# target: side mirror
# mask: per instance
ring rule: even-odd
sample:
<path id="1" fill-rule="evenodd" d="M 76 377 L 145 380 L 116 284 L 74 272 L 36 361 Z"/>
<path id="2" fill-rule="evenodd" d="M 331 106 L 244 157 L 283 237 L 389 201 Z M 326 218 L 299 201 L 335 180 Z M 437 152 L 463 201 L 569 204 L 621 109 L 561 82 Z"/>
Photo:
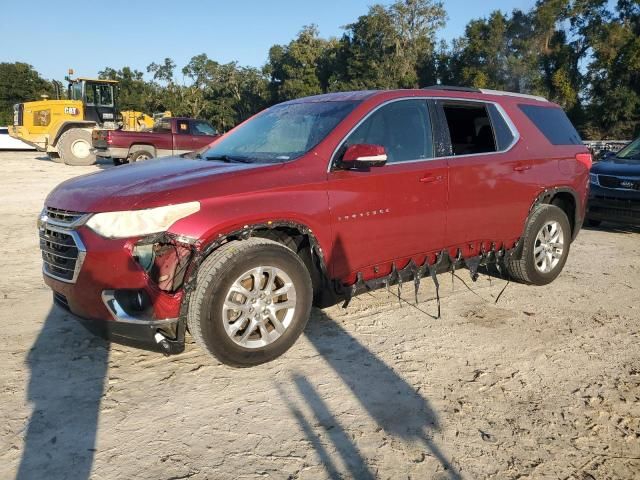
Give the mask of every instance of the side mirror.
<path id="1" fill-rule="evenodd" d="M 343 156 L 341 161 L 344 167 L 349 168 L 366 168 L 376 166 L 383 166 L 387 160 L 387 155 L 385 147 L 380 145 L 366 144 L 355 144 L 348 147 Z"/>

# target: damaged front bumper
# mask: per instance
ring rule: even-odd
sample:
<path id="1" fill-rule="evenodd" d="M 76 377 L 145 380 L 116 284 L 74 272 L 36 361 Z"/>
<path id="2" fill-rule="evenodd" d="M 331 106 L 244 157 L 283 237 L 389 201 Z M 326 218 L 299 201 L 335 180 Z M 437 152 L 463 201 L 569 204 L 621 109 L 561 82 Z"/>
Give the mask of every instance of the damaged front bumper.
<path id="1" fill-rule="evenodd" d="M 126 343 L 130 340 L 137 346 L 159 347 L 164 353 L 176 353 L 183 350 L 185 325 L 181 313 L 183 297 L 182 282 L 192 254 L 192 247 L 185 238 L 179 241 L 166 233 L 137 239 L 105 239 L 86 227 L 66 231 L 70 238 L 77 238 L 83 250 L 76 260 L 77 273 L 69 280 L 56 275 L 56 268 L 64 269 L 64 264 L 51 264 L 51 259 L 57 256 L 70 255 L 66 252 L 51 253 L 55 240 L 40 237 L 45 261 L 44 276 L 45 283 L 53 290 L 55 303 L 83 320 L 83 324 L 92 331 L 115 341 Z M 57 232 L 64 234 L 65 230 L 58 228 Z"/>

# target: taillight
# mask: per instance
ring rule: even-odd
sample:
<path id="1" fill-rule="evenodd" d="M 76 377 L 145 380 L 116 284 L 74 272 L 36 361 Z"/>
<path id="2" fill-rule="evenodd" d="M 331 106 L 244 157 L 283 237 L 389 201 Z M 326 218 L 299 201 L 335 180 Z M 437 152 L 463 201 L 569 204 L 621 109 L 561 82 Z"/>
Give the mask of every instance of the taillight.
<path id="1" fill-rule="evenodd" d="M 107 131 L 106 136 L 106 143 L 108 144 L 112 144 L 113 138 L 112 140 L 112 135 L 111 131 Z"/>
<path id="2" fill-rule="evenodd" d="M 592 161 L 592 155 L 589 153 L 579 153 L 575 155 L 575 159 L 579 162 L 583 164 L 589 171 L 591 167 L 593 162 Z"/>

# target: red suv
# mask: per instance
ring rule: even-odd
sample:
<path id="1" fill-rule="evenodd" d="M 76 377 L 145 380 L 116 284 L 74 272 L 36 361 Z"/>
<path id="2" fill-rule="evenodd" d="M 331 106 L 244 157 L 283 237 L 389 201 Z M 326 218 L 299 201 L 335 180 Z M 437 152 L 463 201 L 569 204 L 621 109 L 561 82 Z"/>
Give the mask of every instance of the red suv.
<path id="1" fill-rule="evenodd" d="M 154 339 L 167 353 L 182 351 L 186 328 L 199 344 L 226 364 L 245 367 L 270 360 L 284 353 L 304 330 L 312 304 L 323 306 L 367 290 L 413 280 L 417 290 L 421 278 L 465 264 L 475 278 L 479 264 L 495 263 L 516 280 L 537 285 L 548 284 L 560 274 L 585 215 L 591 157 L 562 109 L 542 98 L 503 92 L 438 86 L 424 90 L 367 91 L 321 95 L 278 104 L 258 114 L 197 153 L 82 176 L 62 183 L 48 196 L 39 223 L 45 282 L 53 289 L 55 302 L 117 338 Z"/>

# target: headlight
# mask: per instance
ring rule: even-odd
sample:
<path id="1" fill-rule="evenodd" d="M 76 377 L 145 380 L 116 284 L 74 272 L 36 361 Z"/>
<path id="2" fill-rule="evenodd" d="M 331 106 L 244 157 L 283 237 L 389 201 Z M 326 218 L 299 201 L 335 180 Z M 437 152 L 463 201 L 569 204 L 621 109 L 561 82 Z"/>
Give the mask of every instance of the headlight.
<path id="1" fill-rule="evenodd" d="M 591 174 L 590 172 L 590 183 L 595 185 L 599 185 L 598 175 L 596 174 Z"/>
<path id="2" fill-rule="evenodd" d="M 101 236 L 109 238 L 128 238 L 166 231 L 172 225 L 177 221 L 199 211 L 200 207 L 200 202 L 191 202 L 178 204 L 143 210 L 108 212 L 95 214 L 87 221 L 86 225 Z"/>

